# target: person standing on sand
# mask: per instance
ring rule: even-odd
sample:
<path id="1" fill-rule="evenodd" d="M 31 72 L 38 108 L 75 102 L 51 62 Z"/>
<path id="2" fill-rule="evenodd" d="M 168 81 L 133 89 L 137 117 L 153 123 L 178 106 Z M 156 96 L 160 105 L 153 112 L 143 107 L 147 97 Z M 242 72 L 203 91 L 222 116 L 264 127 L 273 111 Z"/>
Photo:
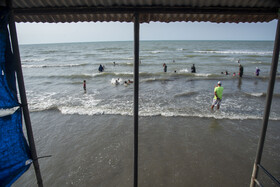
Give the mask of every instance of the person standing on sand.
<path id="1" fill-rule="evenodd" d="M 223 91 L 224 89 L 221 85 L 221 81 L 219 81 L 218 84 L 218 86 L 215 86 L 214 92 L 214 96 L 213 101 L 211 108 L 213 111 L 214 106 L 217 105 L 217 110 L 219 110 L 222 99 Z"/>
<path id="2" fill-rule="evenodd" d="M 240 63 L 239 65 L 239 77 L 242 77 L 243 75 L 243 67 Z"/>

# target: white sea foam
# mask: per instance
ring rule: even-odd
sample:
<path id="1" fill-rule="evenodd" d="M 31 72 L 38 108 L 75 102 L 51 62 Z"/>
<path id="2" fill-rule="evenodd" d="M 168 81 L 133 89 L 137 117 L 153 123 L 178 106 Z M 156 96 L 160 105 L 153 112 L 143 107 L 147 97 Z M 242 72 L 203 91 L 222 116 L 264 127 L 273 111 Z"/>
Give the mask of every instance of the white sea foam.
<path id="1" fill-rule="evenodd" d="M 187 68 L 180 70 L 179 71 L 179 72 L 188 73 L 189 72 Z"/>
<path id="2" fill-rule="evenodd" d="M 151 51 L 152 54 L 164 53 L 166 51 L 161 51 L 157 50 L 155 51 Z"/>
<path id="3" fill-rule="evenodd" d="M 221 54 L 238 54 L 253 55 L 272 55 L 272 51 L 246 51 L 236 50 L 220 51 L 205 51 L 201 50 L 203 51 L 195 51 L 193 52 L 200 53 L 205 53 L 212 54 L 210 53 Z"/>
<path id="4" fill-rule="evenodd" d="M 60 67 L 74 67 L 84 65 L 82 64 L 64 64 L 58 65 L 60 64 L 54 65 L 40 64 L 42 65 L 22 65 L 23 68 L 45 68 Z"/>
<path id="5" fill-rule="evenodd" d="M 133 105 L 132 101 L 127 101 L 127 103 L 120 101 L 116 100 L 112 100 L 112 102 L 102 105 L 102 100 L 96 100 L 93 95 L 88 96 L 87 97 L 85 93 L 85 98 L 72 98 L 74 97 L 55 99 L 47 98 L 51 96 L 40 97 L 42 98 L 37 103 L 30 103 L 30 110 L 34 112 L 35 111 L 42 111 L 52 109 L 57 109 L 63 114 L 93 115 L 107 114 L 118 115 L 124 115 L 133 116 Z M 221 111 L 212 112 L 208 109 L 204 111 L 196 111 L 197 109 L 186 111 L 175 110 L 171 108 L 163 108 L 155 103 L 147 103 L 145 107 L 140 107 L 139 116 L 153 116 L 176 117 L 197 117 L 204 118 L 227 119 L 235 120 L 258 119 L 262 119 L 262 116 L 258 115 L 254 115 L 246 113 L 243 114 L 239 113 L 232 113 L 225 108 L 232 107 L 225 102 L 224 102 Z M 270 120 L 280 120 L 279 117 L 270 116 Z M 253 110 L 253 108 L 248 108 L 245 110 Z M 235 106 L 233 107 L 237 109 L 239 107 Z M 198 97 L 194 100 L 199 99 Z M 231 102 L 230 100 L 226 102 Z"/>
<path id="6" fill-rule="evenodd" d="M 36 57 L 32 58 L 24 58 L 20 61 L 25 62 L 42 62 L 47 60 L 49 58 L 45 58 Z"/>
<path id="7" fill-rule="evenodd" d="M 122 84 L 123 82 L 124 81 L 120 78 L 112 78 L 111 80 L 111 84 L 116 85 Z"/>
<path id="8" fill-rule="evenodd" d="M 202 74 L 204 73 L 196 73 L 193 75 L 200 77 L 208 77 L 212 74 L 206 74 L 208 73 Z"/>
<path id="9" fill-rule="evenodd" d="M 267 94 L 260 92 L 262 93 L 249 93 L 245 92 L 245 94 L 256 97 L 261 97 L 266 95 Z"/>

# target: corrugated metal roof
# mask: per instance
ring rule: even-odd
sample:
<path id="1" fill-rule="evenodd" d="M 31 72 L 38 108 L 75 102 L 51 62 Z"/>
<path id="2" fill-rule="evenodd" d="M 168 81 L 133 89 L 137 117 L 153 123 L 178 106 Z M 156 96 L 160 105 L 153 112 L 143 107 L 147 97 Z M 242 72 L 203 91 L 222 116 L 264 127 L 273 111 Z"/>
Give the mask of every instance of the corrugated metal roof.
<path id="1" fill-rule="evenodd" d="M 16 22 L 48 22 L 52 23 L 63 22 L 75 22 L 106 21 L 133 22 L 133 16 L 135 12 L 139 12 L 139 20 L 141 23 L 155 21 L 165 22 L 184 21 L 207 21 L 219 23 L 228 22 L 267 22 L 278 18 L 278 11 L 280 7 L 280 0 L 105 0 L 22 0 L 13 0 L 12 7 L 14 10 Z M 7 6 L 2 1 L 1 6 Z"/>

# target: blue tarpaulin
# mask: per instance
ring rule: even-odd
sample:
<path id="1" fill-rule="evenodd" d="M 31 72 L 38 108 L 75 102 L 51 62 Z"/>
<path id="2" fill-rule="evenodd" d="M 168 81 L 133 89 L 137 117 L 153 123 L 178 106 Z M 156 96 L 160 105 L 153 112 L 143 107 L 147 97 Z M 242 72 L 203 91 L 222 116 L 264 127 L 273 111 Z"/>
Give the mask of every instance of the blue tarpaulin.
<path id="1" fill-rule="evenodd" d="M 22 122 L 21 111 L 19 108 L 14 114 L 3 117 L 0 118 L 0 141 L 1 139 L 0 148 L 1 153 L 0 157 L 0 186 L 9 186 L 25 172 L 29 168 L 31 161 L 30 151 L 25 138 L 23 134 L 22 127 Z"/>
<path id="2" fill-rule="evenodd" d="M 0 26 L 0 97 L 1 95 L 0 102 L 0 108 L 5 109 L 11 108 L 19 105 L 18 103 L 16 91 L 15 74 L 15 67 L 13 57 L 11 50 L 9 37 L 7 25 L 7 13 L 6 15 L 4 11 L 2 11 L 0 17 L 1 15 Z"/>
<path id="3" fill-rule="evenodd" d="M 16 89 L 15 72 L 15 68 L 12 51 L 11 50 L 10 43 L 9 34 L 7 26 L 7 14 L 5 11 L 1 11 L 0 14 L 0 110 L 13 108 L 18 106 L 18 109 L 12 114 L 7 115 L 0 118 L 0 186 L 9 186 L 23 174 L 29 167 L 32 161 L 31 159 L 30 151 L 23 133 L 22 126 L 22 114 L 21 109 L 18 102 Z"/>

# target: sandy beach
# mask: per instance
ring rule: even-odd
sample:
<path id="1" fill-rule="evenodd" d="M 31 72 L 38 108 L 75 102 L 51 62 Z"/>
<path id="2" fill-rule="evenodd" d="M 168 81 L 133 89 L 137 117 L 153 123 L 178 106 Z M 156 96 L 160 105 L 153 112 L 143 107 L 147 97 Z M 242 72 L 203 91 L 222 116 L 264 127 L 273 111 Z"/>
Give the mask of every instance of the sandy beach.
<path id="1" fill-rule="evenodd" d="M 261 125 L 261 120 L 237 120 L 189 117 L 171 117 L 153 116 L 153 117 L 139 117 L 139 186 L 233 186 L 249 186 Z M 64 115 L 55 110 L 41 112 L 32 112 L 31 116 L 38 155 L 43 156 L 52 155 L 52 157 L 40 159 L 40 166 L 45 186 L 117 186 L 128 187 L 133 185 L 133 117 L 117 115 Z M 270 121 L 265 146 L 262 163 L 274 176 L 279 178 L 280 159 L 279 128 L 279 121 Z M 13 186 L 36 186 L 35 174 L 32 166 Z M 271 185 L 270 180 L 260 174 L 265 184 Z"/>

